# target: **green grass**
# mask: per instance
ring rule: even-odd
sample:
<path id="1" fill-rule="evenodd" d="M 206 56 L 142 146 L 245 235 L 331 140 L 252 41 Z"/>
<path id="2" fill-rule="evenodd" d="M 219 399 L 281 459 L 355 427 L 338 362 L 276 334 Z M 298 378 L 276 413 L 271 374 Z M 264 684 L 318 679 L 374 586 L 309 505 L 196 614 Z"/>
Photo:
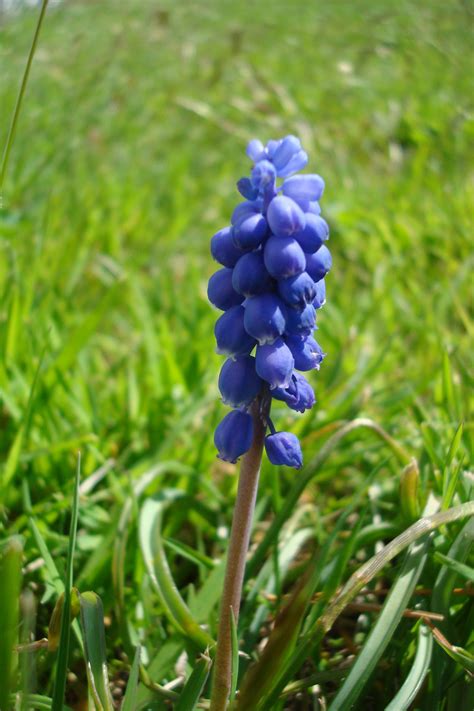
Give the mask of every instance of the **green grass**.
<path id="1" fill-rule="evenodd" d="M 176 678 L 175 663 L 186 648 L 185 678 L 190 679 L 198 647 L 170 623 L 146 567 L 139 543 L 138 518 L 148 496 L 158 495 L 168 501 L 160 546 L 181 596 L 196 620 L 214 637 L 224 554 L 236 487 L 235 469 L 216 460 L 211 433 L 226 409 L 219 403 L 216 382 L 221 359 L 214 354 L 213 326 L 216 316 L 206 300 L 206 280 L 215 268 L 209 255 L 209 237 L 227 223 L 238 196 L 234 182 L 249 170 L 244 151 L 247 139 L 299 135 L 310 156 L 310 169 L 323 174 L 327 186 L 322 205 L 330 225 L 334 267 L 327 281 L 328 303 L 320 314 L 318 340 L 328 354 L 321 371 L 312 376 L 319 404 L 303 417 L 276 406 L 274 420 L 301 436 L 306 465 L 302 473 L 263 466 L 253 545 L 257 555 L 245 593 L 239 632 L 241 648 L 252 656 L 314 553 L 335 562 L 314 577 L 316 592 L 336 590 L 378 547 L 406 529 L 432 492 L 443 509 L 472 499 L 472 423 L 469 398 L 473 324 L 471 315 L 472 153 L 474 134 L 471 55 L 472 8 L 466 2 L 338 0 L 330 3 L 217 1 L 71 2 L 47 10 L 4 185 L 0 218 L 0 457 L 3 467 L 1 526 L 5 537 L 20 534 L 24 539 L 23 588 L 33 589 L 37 602 L 36 638 L 45 637 L 58 592 L 57 572 L 65 580 L 76 452 L 82 451 L 82 483 L 73 585 L 99 594 L 105 610 L 108 675 L 118 701 L 139 643 L 142 665 L 136 699 L 165 698 L 161 686 Z M 459 538 L 465 521 L 440 528 L 428 547 L 418 586 L 435 592 L 412 597 L 410 606 L 442 612 L 439 628 L 451 644 L 471 650 L 469 597 L 449 592 L 465 585 L 471 544 Z M 378 617 L 347 610 L 294 677 L 294 683 L 315 677 L 329 705 Z M 399 690 L 412 667 L 420 640 L 420 622 L 404 617 L 357 701 L 365 709 L 383 709 Z M 38 13 L 29 10 L 2 20 L 1 146 L 5 140 Z M 415 709 L 452 708 L 467 691 L 463 670 L 435 642 Z M 80 645 L 72 636 L 66 703 L 72 707 L 87 697 L 87 678 Z M 36 686 L 24 691 L 52 697 L 56 656 L 43 650 L 34 656 Z M 372 594 L 357 601 L 384 602 L 373 590 L 395 588 L 405 561 L 401 555 L 370 584 Z M 305 708 L 313 697 L 306 684 L 286 689 L 282 708 Z M 319 454 L 327 440 L 355 418 L 369 418 L 393 438 L 389 442 L 370 426 L 350 428 Z M 407 476 L 400 496 L 401 472 L 412 456 L 418 461 L 418 506 Z M 208 663 L 200 661 L 186 693 L 204 683 Z M 302 476 L 307 484 L 296 507 L 284 509 Z M 305 612 L 308 626 L 325 610 L 320 601 Z M 273 520 L 279 521 L 264 547 L 255 548 Z M 331 540 L 337 521 L 350 504 L 353 510 Z M 249 661 L 240 659 L 239 674 L 245 674 Z"/>

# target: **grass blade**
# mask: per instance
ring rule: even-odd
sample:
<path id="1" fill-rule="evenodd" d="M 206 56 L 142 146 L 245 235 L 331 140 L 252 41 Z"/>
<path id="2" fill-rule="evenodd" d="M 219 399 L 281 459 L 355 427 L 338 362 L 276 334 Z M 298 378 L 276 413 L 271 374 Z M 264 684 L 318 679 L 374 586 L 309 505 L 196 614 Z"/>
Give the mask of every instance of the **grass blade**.
<path id="1" fill-rule="evenodd" d="M 141 647 L 137 646 L 133 662 L 127 684 L 126 691 L 121 709 L 121 711 L 135 711 L 137 704 L 137 689 L 139 676 L 139 672 L 141 652 Z"/>
<path id="2" fill-rule="evenodd" d="M 113 711 L 113 704 L 109 686 L 107 669 L 103 606 L 99 596 L 93 592 L 80 593 L 81 624 L 83 629 L 86 666 L 90 691 L 98 711 Z"/>
<path id="3" fill-rule="evenodd" d="M 194 711 L 201 695 L 210 671 L 212 663 L 211 659 L 206 655 L 201 655 L 194 667 L 193 671 L 188 679 L 178 700 L 174 707 L 174 711 Z"/>
<path id="4" fill-rule="evenodd" d="M 387 706 L 385 711 L 406 711 L 414 701 L 420 690 L 428 673 L 432 654 L 433 644 L 433 639 L 428 627 L 424 624 L 420 624 L 418 632 L 418 638 L 416 654 L 410 671 L 403 684 L 396 695 Z"/>
<path id="5" fill-rule="evenodd" d="M 56 672 L 52 702 L 52 711 L 62 711 L 66 685 L 67 668 L 69 655 L 71 624 L 70 625 L 71 594 L 73 583 L 73 563 L 76 540 L 79 505 L 79 489 L 81 466 L 81 457 L 79 452 L 78 454 L 72 508 L 69 536 L 69 542 L 66 569 L 66 577 L 64 587 L 64 599 L 61 620 L 61 630 Z"/>
<path id="6" fill-rule="evenodd" d="M 239 665 L 239 644 L 237 627 L 233 610 L 231 610 L 231 634 L 232 644 L 231 687 L 229 700 L 230 700 L 231 705 L 234 700 L 237 688 Z"/>
<path id="7" fill-rule="evenodd" d="M 21 572 L 23 552 L 23 545 L 20 537 L 14 536 L 5 542 L 0 553 L 0 628 L 1 632 L 0 639 L 0 709 L 7 709 L 16 655 L 14 648 L 17 641 L 19 613 L 19 600 L 21 581 L 22 576 Z"/>
<path id="8" fill-rule="evenodd" d="M 153 584 L 158 593 L 165 612 L 171 623 L 197 645 L 202 651 L 215 646 L 214 640 L 198 625 L 178 591 L 171 574 L 165 554 L 161 534 L 161 520 L 164 509 L 171 499 L 176 498 L 176 492 L 171 492 L 165 500 L 147 500 L 141 510 L 139 526 L 140 544 L 145 564 Z"/>
<path id="9" fill-rule="evenodd" d="M 431 538 L 427 536 L 411 546 L 408 552 L 400 574 L 389 595 L 380 614 L 347 678 L 331 704 L 331 711 L 344 711 L 351 708 L 359 698 L 370 676 L 392 638 L 424 567 Z"/>
<path id="10" fill-rule="evenodd" d="M 13 114 L 4 150 L 0 172 L 0 190 L 2 189 L 7 168 L 11 149 L 16 131 L 19 115 L 29 76 L 31 67 L 43 21 L 48 4 L 48 0 L 43 0 L 35 31 L 32 42 L 20 88 Z"/>

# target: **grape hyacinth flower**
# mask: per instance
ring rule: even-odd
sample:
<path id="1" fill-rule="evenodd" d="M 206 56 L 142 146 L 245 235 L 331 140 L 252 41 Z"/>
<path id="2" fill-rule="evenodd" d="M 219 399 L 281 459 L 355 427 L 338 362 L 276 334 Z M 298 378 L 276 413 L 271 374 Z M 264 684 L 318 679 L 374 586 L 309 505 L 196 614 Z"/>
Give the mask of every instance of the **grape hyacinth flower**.
<path id="1" fill-rule="evenodd" d="M 217 321 L 215 331 L 218 353 L 229 356 L 220 373 L 219 386 L 224 402 L 240 413 L 248 413 L 255 399 L 270 401 L 272 397 L 301 412 L 315 404 L 314 393 L 309 382 L 296 372 L 319 369 L 325 354 L 312 335 L 316 327 L 316 310 L 324 305 L 326 297 L 324 278 L 331 267 L 331 255 L 325 244 L 329 236 L 329 226 L 322 216 L 319 203 L 326 185 L 320 175 L 297 173 L 307 165 L 308 158 L 296 136 L 288 136 L 280 140 L 269 141 L 265 146 L 258 140 L 250 141 L 246 153 L 253 162 L 249 176 L 238 181 L 237 186 L 244 200 L 233 211 L 230 225 L 218 231 L 211 240 L 211 254 L 222 267 L 209 279 L 208 296 L 212 304 L 224 312 Z M 238 424 L 246 419 L 233 417 L 234 426 L 218 426 L 215 442 L 220 458 L 233 462 L 250 448 L 249 427 Z M 273 433 L 266 437 L 265 447 L 271 462 L 299 468 L 303 463 L 297 438 L 287 433 Z M 267 414 L 264 424 L 272 429 L 273 425 Z"/>
<path id="2" fill-rule="evenodd" d="M 297 173 L 306 166 L 308 158 L 298 139 L 291 135 L 279 140 L 271 140 L 264 146 L 258 139 L 248 143 L 247 154 L 253 163 L 249 176 L 239 179 L 237 187 L 243 199 L 232 212 L 230 223 L 211 238 L 211 254 L 221 267 L 209 278 L 208 299 L 221 312 L 215 325 L 217 352 L 227 357 L 219 376 L 219 388 L 223 402 L 233 408 L 216 427 L 214 440 L 220 459 L 233 463 L 243 455 L 228 549 L 226 569 L 222 594 L 210 711 L 225 711 L 228 707 L 232 673 L 232 623 L 237 626 L 245 567 L 263 448 L 271 464 L 299 469 L 304 464 L 300 443 L 293 433 L 276 431 L 270 416 L 272 400 L 284 403 L 294 411 L 302 413 L 314 406 L 315 398 L 312 386 L 301 372 L 318 369 L 324 357 L 323 350 L 313 336 L 316 325 L 316 313 L 326 302 L 325 277 L 331 267 L 331 255 L 325 244 L 329 234 L 328 225 L 321 215 L 320 201 L 324 188 L 324 181 L 319 175 Z"/>

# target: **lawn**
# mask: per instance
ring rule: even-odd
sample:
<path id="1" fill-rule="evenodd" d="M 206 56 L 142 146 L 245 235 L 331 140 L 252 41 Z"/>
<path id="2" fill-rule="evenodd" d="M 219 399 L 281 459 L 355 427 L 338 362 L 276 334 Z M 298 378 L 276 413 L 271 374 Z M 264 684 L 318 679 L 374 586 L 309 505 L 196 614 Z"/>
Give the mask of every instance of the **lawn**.
<path id="1" fill-rule="evenodd" d="M 333 268 L 327 279 L 327 303 L 320 314 L 318 340 L 327 354 L 321 370 L 310 375 L 318 403 L 303 415 L 275 406 L 274 423 L 299 435 L 306 463 L 301 471 L 274 467 L 264 459 L 239 630 L 241 697 L 252 660 L 260 659 L 252 696 L 258 709 L 460 709 L 474 706 L 473 661 L 473 521 L 465 518 L 438 528 L 389 561 L 319 637 L 318 620 L 350 574 L 423 515 L 459 506 L 473 499 L 471 387 L 472 383 L 472 155 L 474 132 L 472 82 L 472 7 L 468 2 L 360 0 L 325 3 L 217 1 L 160 2 L 71 0 L 47 9 L 3 189 L 0 222 L 0 436 L 2 537 L 16 540 L 22 549 L 20 644 L 47 636 L 51 614 L 65 581 L 77 454 L 81 451 L 78 534 L 74 555 L 74 587 L 98 594 L 104 607 L 106 654 L 111 693 L 119 709 L 138 643 L 142 661 L 134 709 L 191 708 L 192 690 L 202 681 L 201 708 L 209 697 L 209 662 L 197 656 L 207 645 L 180 625 L 161 592 L 169 574 L 207 637 L 215 638 L 224 559 L 239 468 L 216 459 L 212 432 L 226 410 L 218 398 L 217 377 L 223 359 L 216 355 L 213 328 L 217 314 L 206 299 L 206 282 L 216 267 L 209 253 L 210 236 L 226 224 L 239 197 L 234 183 L 249 171 L 245 143 L 296 134 L 310 155 L 309 170 L 325 176 L 323 212 L 330 225 Z M 2 16 L 1 142 L 3 146 L 38 15 L 38 8 Z M 15 708 L 48 708 L 63 655 L 48 648 L 20 653 L 11 688 L 24 691 Z M 83 645 L 85 616 L 72 632 L 65 702 L 73 709 L 88 708 Z M 295 591 L 304 572 L 312 579 L 300 630 Z M 367 678 L 349 676 L 359 654 L 367 654 Z M 379 622 L 388 644 L 382 649 L 368 636 Z M 431 610 L 434 630 L 415 613 Z M 379 612 L 392 588 L 392 611 Z M 101 616 L 96 597 L 88 597 L 92 613 Z M 262 651 L 266 640 L 273 652 L 270 665 Z M 38 707 L 24 695 L 41 694 Z M 399 623 L 388 632 L 389 615 Z"/>

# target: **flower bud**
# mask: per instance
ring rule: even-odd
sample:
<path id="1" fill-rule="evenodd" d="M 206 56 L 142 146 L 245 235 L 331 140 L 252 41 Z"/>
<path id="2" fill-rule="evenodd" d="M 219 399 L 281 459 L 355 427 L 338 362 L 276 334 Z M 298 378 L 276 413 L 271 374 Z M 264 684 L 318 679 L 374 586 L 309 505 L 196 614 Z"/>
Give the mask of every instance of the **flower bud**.
<path id="1" fill-rule="evenodd" d="M 233 239 L 236 246 L 242 250 L 252 250 L 259 247 L 267 233 L 267 222 L 261 213 L 255 213 L 233 226 Z"/>
<path id="2" fill-rule="evenodd" d="M 263 253 L 259 251 L 245 254 L 241 257 L 235 266 L 232 277 L 232 284 L 235 291 L 248 297 L 273 290 L 273 281 L 264 264 Z"/>
<path id="3" fill-rule="evenodd" d="M 256 139 L 252 139 L 248 144 L 246 149 L 246 153 L 249 158 L 254 161 L 258 161 L 265 157 L 265 150 L 262 142 Z"/>
<path id="4" fill-rule="evenodd" d="M 306 254 L 306 271 L 308 272 L 315 282 L 317 282 L 324 278 L 326 274 L 330 271 L 332 264 L 332 258 L 329 249 L 324 245 L 314 254 Z"/>
<path id="5" fill-rule="evenodd" d="M 237 205 L 232 214 L 231 219 L 231 224 L 234 225 L 239 224 L 246 219 L 256 214 L 261 214 L 261 201 L 258 200 L 252 201 L 247 200 Z"/>
<path id="6" fill-rule="evenodd" d="M 273 344 L 258 345 L 256 353 L 256 370 L 259 376 L 269 383 L 271 389 L 278 387 L 286 388 L 290 383 L 294 365 L 294 359 L 289 348 L 280 337 Z"/>
<path id="7" fill-rule="evenodd" d="M 280 143 L 278 147 L 273 154 L 272 161 L 275 167 L 278 171 L 284 169 L 292 158 L 296 154 L 301 150 L 301 144 L 299 139 L 292 135 L 288 135 Z"/>
<path id="8" fill-rule="evenodd" d="M 319 369 L 320 364 L 325 356 L 321 348 L 312 336 L 307 336 L 303 338 L 296 336 L 286 336 L 285 341 L 291 352 L 294 358 L 296 370 L 306 371 L 314 369 Z"/>
<path id="9" fill-rule="evenodd" d="M 308 303 L 311 303 L 316 294 L 316 285 L 307 272 L 302 272 L 301 274 L 285 279 L 279 280 L 278 285 L 278 290 L 281 297 L 286 303 L 292 306 L 298 306 L 302 308 Z"/>
<path id="10" fill-rule="evenodd" d="M 252 416 L 248 413 L 237 410 L 233 410 L 224 417 L 217 427 L 214 434 L 214 443 L 218 452 L 218 457 L 223 460 L 228 462 L 235 463 L 237 459 L 249 450 L 252 443 L 253 433 L 253 423 Z"/>
<path id="11" fill-rule="evenodd" d="M 211 254 L 215 260 L 224 266 L 232 268 L 243 254 L 243 253 L 235 244 L 233 240 L 232 229 L 229 227 L 225 227 L 217 232 L 211 239 Z"/>
<path id="12" fill-rule="evenodd" d="M 301 175 L 295 175 L 286 179 L 283 184 L 282 189 L 283 195 L 287 196 L 296 201 L 302 200 L 305 201 L 319 201 L 323 193 L 325 185 L 323 178 L 315 174 L 303 174 Z"/>
<path id="13" fill-rule="evenodd" d="M 254 296 L 247 299 L 245 305 L 244 325 L 247 333 L 256 339 L 260 345 L 267 343 L 271 343 L 284 333 L 286 322 L 286 310 L 281 300 L 276 295 L 269 293 Z"/>
<path id="14" fill-rule="evenodd" d="M 268 271 L 274 278 L 279 279 L 285 278 L 296 275 L 304 271 L 306 267 L 306 259 L 303 250 L 297 241 L 290 237 L 281 237 L 271 236 L 267 241 L 264 248 L 264 262 Z"/>
<path id="15" fill-rule="evenodd" d="M 265 447 L 267 455 L 271 463 L 275 465 L 282 465 L 292 467 L 298 469 L 302 467 L 303 461 L 302 453 L 298 438 L 294 434 L 287 432 L 277 432 L 265 437 Z"/>
<path id="16" fill-rule="evenodd" d="M 325 281 L 326 280 L 322 279 L 316 283 L 316 293 L 312 303 L 315 309 L 319 309 L 325 304 L 326 300 L 326 294 Z"/>
<path id="17" fill-rule="evenodd" d="M 236 305 L 229 309 L 220 316 L 215 325 L 214 329 L 217 345 L 216 353 L 232 357 L 250 354 L 256 343 L 255 339 L 250 336 L 245 329 L 244 324 L 244 317 L 245 311 L 243 305 Z"/>
<path id="18" fill-rule="evenodd" d="M 236 305 L 241 304 L 244 299 L 242 295 L 237 293 L 233 288 L 232 283 L 232 269 L 228 268 L 223 268 L 214 273 L 209 280 L 207 293 L 209 301 L 220 310 L 226 310 Z"/>
<path id="19" fill-rule="evenodd" d="M 312 408 L 316 401 L 313 389 L 304 376 L 299 373 L 294 372 L 288 388 L 277 388 L 272 391 L 272 397 L 278 400 L 285 402 L 290 409 L 303 413 L 306 410 Z"/>
<path id="20" fill-rule="evenodd" d="M 305 253 L 311 254 L 319 250 L 323 243 L 329 236 L 329 227 L 324 219 L 310 212 L 305 214 L 306 220 L 306 224 L 304 229 L 293 236 L 298 242 Z"/>
<path id="21" fill-rule="evenodd" d="M 294 200 L 288 197 L 282 196 L 276 196 L 270 203 L 267 213 L 267 219 L 273 234 L 279 237 L 288 237 L 303 229 L 305 225 L 305 214 Z"/>
<path id="22" fill-rule="evenodd" d="M 278 176 L 284 178 L 285 178 L 302 169 L 307 165 L 308 159 L 308 154 L 303 150 L 301 150 L 296 153 L 293 156 L 289 161 L 284 168 L 278 170 Z"/>
<path id="23" fill-rule="evenodd" d="M 226 360 L 219 375 L 218 385 L 224 403 L 232 407 L 237 408 L 246 407 L 250 405 L 260 391 L 263 384 L 255 369 L 255 357 L 248 355 Z"/>
<path id="24" fill-rule="evenodd" d="M 247 177 L 243 177 L 237 181 L 237 188 L 241 195 L 248 200 L 254 201 L 258 196 L 258 188 L 253 187 L 251 180 Z"/>
<path id="25" fill-rule="evenodd" d="M 303 310 L 289 309 L 287 310 L 287 314 L 285 332 L 288 335 L 298 335 L 302 336 L 306 335 L 310 335 L 315 327 L 316 321 L 316 314 L 314 306 L 312 304 L 308 304 Z"/>

